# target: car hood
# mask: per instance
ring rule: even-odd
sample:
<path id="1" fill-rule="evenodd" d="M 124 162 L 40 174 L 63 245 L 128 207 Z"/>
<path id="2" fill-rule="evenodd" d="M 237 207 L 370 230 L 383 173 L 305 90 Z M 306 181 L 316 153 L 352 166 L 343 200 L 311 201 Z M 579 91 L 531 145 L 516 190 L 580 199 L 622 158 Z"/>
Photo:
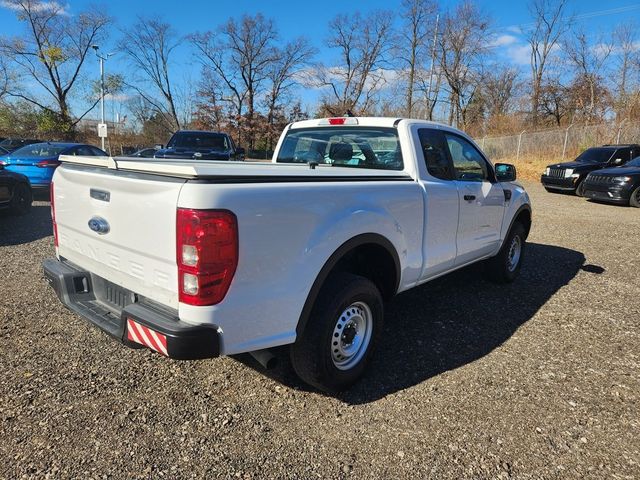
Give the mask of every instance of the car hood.
<path id="1" fill-rule="evenodd" d="M 557 168 L 579 170 L 597 170 L 605 167 L 607 163 L 593 163 L 579 162 L 573 161 L 571 162 L 567 162 L 548 165 L 549 168 Z"/>
<path id="2" fill-rule="evenodd" d="M 158 150 L 155 155 L 155 158 L 166 158 L 189 159 L 216 160 L 228 160 L 231 155 L 231 150 L 225 150 L 201 148 L 182 148 L 178 147 L 176 148 L 169 148 Z"/>
<path id="3" fill-rule="evenodd" d="M 610 168 L 600 169 L 595 172 L 599 175 L 621 176 L 630 175 L 640 175 L 640 167 L 628 166 L 623 166 L 621 167 L 616 167 Z"/>

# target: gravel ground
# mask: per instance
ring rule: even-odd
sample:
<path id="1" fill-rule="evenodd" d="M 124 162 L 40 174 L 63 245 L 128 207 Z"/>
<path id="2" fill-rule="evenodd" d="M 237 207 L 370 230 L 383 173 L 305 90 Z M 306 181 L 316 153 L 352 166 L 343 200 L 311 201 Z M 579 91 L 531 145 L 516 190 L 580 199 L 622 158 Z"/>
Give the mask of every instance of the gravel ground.
<path id="1" fill-rule="evenodd" d="M 398 296 L 387 308 L 387 333 L 366 378 L 338 399 L 311 391 L 294 378 L 283 351 L 279 368 L 265 373 L 247 356 L 192 362 L 171 361 L 147 350 L 131 350 L 114 341 L 62 307 L 42 277 L 40 262 L 53 254 L 48 204 L 40 200 L 27 218 L 0 217 L 0 369 L 0 478 L 629 478 L 640 477 L 640 298 L 638 242 L 640 210 L 592 203 L 572 196 L 547 194 L 536 183 L 527 184 L 534 203 L 534 224 L 521 277 L 515 284 L 500 288 L 483 280 L 474 266 Z"/>

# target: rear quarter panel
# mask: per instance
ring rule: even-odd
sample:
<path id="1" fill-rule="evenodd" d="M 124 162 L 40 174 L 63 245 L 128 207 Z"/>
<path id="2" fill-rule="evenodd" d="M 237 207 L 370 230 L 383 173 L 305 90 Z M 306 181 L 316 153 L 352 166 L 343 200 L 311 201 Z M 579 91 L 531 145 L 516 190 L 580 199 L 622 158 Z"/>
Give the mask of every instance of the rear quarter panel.
<path id="1" fill-rule="evenodd" d="M 240 256 L 237 270 L 228 293 L 221 304 L 210 307 L 194 307 L 180 303 L 179 308 L 180 319 L 192 323 L 214 323 L 222 332 L 222 354 L 231 354 L 291 343 L 295 340 L 297 323 L 313 282 L 327 260 L 343 243 L 360 234 L 377 233 L 388 239 L 396 248 L 402 268 L 400 290 L 416 282 L 422 266 L 422 231 L 423 205 L 420 188 L 414 181 L 297 183 L 293 184 L 270 183 L 225 185 L 190 182 L 182 188 L 178 206 L 186 208 L 224 208 L 233 211 L 238 219 Z"/>

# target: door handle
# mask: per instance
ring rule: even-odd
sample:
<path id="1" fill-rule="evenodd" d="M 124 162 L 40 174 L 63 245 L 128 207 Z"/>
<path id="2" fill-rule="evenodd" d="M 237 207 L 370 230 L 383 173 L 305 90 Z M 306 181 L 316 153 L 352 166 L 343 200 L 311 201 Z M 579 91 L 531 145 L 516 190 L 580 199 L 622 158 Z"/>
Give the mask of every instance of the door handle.
<path id="1" fill-rule="evenodd" d="M 464 200 L 468 201 L 472 201 L 476 199 L 476 196 L 474 195 L 464 195 Z"/>

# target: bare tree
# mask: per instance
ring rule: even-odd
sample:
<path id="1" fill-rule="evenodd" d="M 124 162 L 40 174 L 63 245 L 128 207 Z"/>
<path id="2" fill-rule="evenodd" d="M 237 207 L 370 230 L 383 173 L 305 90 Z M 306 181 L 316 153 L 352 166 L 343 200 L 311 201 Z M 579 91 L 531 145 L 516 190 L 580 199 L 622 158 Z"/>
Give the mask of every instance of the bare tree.
<path id="1" fill-rule="evenodd" d="M 570 116 L 572 110 L 571 105 L 573 103 L 571 97 L 571 89 L 563 85 L 557 77 L 545 79 L 541 87 L 539 101 L 540 113 L 552 119 L 555 126 L 560 127 L 564 119 Z"/>
<path id="2" fill-rule="evenodd" d="M 519 73 L 517 69 L 509 66 L 499 65 L 493 65 L 486 73 L 483 80 L 483 92 L 487 105 L 489 115 L 494 116 L 503 116 L 509 114 L 513 106 L 514 100 L 518 92 L 519 85 L 518 80 Z"/>
<path id="3" fill-rule="evenodd" d="M 430 41 L 435 23 L 435 17 L 438 7 L 434 0 L 402 0 L 402 16 L 404 20 L 400 33 L 401 43 L 399 50 L 399 58 L 402 70 L 406 72 L 406 83 L 405 116 L 412 117 L 414 104 L 414 92 L 416 88 L 417 75 L 425 69 L 425 60 L 428 56 Z"/>
<path id="4" fill-rule="evenodd" d="M 253 148 L 254 132 L 254 118 L 256 110 L 256 100 L 263 90 L 269 75 L 270 64 L 276 59 L 275 41 L 278 37 L 274 22 L 260 14 L 253 16 L 244 14 L 239 20 L 231 19 L 216 32 L 192 35 L 190 39 L 200 54 L 205 69 L 210 71 L 212 79 L 216 79 L 224 93 L 223 98 L 232 104 L 236 112 L 238 123 L 242 122 L 243 108 L 246 104 L 246 123 L 245 128 L 249 133 L 249 148 Z M 239 128 L 237 142 L 241 143 L 241 128 Z"/>
<path id="5" fill-rule="evenodd" d="M 0 51 L 0 101 L 10 92 L 14 85 L 15 76 L 12 70 L 8 64 L 7 60 Z"/>
<path id="6" fill-rule="evenodd" d="M 490 19 L 471 2 L 467 1 L 458 6 L 453 13 L 448 13 L 444 18 L 442 34 L 439 39 L 440 68 L 448 84 L 450 105 L 449 114 L 449 123 L 463 127 L 467 126 L 466 109 L 473 101 L 481 82 L 485 57 L 488 50 L 490 34 Z"/>
<path id="7" fill-rule="evenodd" d="M 268 149 L 272 149 L 274 137 L 278 132 L 274 132 L 274 122 L 276 110 L 281 106 L 282 101 L 286 98 L 288 94 L 302 79 L 301 74 L 301 70 L 308 66 L 316 51 L 305 37 L 300 37 L 275 50 L 275 57 L 273 62 L 268 66 L 267 73 L 270 84 L 270 88 L 266 98 L 267 108 L 267 122 L 269 130 L 268 135 Z"/>
<path id="8" fill-rule="evenodd" d="M 375 95 L 386 80 L 385 62 L 391 38 L 393 14 L 387 11 L 375 11 L 364 17 L 359 13 L 351 15 L 339 15 L 332 20 L 329 25 L 330 36 L 326 42 L 329 47 L 338 49 L 339 59 L 336 65 L 331 67 L 319 65 L 315 84 L 322 87 L 328 87 L 330 93 L 325 98 L 323 108 L 331 115 L 342 115 L 346 112 L 363 113 L 370 109 Z"/>
<path id="9" fill-rule="evenodd" d="M 564 41 L 564 50 L 573 67 L 577 80 L 574 84 L 578 87 L 575 97 L 584 114 L 587 121 L 601 119 L 604 115 L 606 106 L 603 101 L 603 95 L 598 94 L 602 89 L 605 70 L 614 45 L 610 42 L 600 41 L 593 45 L 589 43 L 585 32 L 580 31 Z"/>
<path id="10" fill-rule="evenodd" d="M 100 41 L 111 21 L 109 17 L 97 10 L 89 10 L 73 16 L 67 14 L 64 7 L 56 2 L 46 2 L 38 0 L 6 0 L 2 4 L 16 12 L 18 20 L 25 24 L 26 30 L 24 36 L 8 39 L 4 38 L 0 40 L 0 50 L 12 64 L 15 74 L 36 83 L 43 95 L 17 88 L 19 81 L 8 91 L 9 95 L 23 99 L 50 113 L 56 118 L 57 128 L 62 135 L 70 135 L 78 122 L 97 104 L 98 99 L 81 115 L 74 118 L 71 111 L 70 100 L 80 82 L 82 69 L 92 45 Z"/>
<path id="11" fill-rule="evenodd" d="M 136 23 L 129 28 L 123 31 L 123 35 L 119 43 L 119 49 L 126 54 L 137 75 L 127 84 L 136 91 L 138 95 L 154 108 L 160 117 L 169 120 L 166 126 L 167 132 L 182 128 L 175 95 L 175 89 L 170 72 L 172 54 L 182 41 L 168 23 L 164 22 L 158 18 L 148 18 L 138 17 Z"/>
<path id="12" fill-rule="evenodd" d="M 615 102 L 616 117 L 618 121 L 628 117 L 630 112 L 638 108 L 640 101 L 640 52 L 638 48 L 639 41 L 637 32 L 638 26 L 633 23 L 626 23 L 618 26 L 614 32 L 613 38 L 614 44 L 612 53 L 616 55 L 615 68 L 617 75 L 615 82 L 616 97 Z"/>
<path id="13" fill-rule="evenodd" d="M 529 9 L 533 19 L 533 23 L 527 34 L 527 39 L 531 49 L 530 56 L 531 80 L 531 110 L 532 122 L 534 126 L 538 123 L 541 90 L 548 65 L 553 51 L 559 43 L 563 35 L 570 29 L 571 23 L 566 14 L 567 0 L 530 0 Z"/>

